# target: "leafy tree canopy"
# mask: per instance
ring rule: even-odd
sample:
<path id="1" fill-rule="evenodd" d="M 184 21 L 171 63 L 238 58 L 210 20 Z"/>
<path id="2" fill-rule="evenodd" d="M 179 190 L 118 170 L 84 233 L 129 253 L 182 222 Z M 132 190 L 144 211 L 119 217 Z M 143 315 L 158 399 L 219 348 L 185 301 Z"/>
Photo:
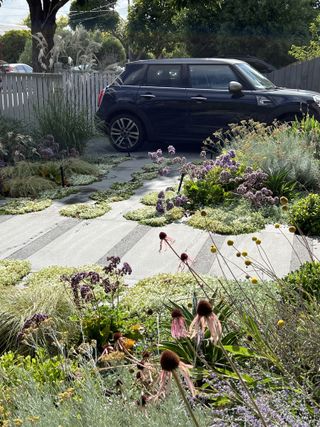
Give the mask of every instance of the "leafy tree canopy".
<path id="1" fill-rule="evenodd" d="M 0 59 L 8 62 L 9 63 L 14 63 L 18 62 L 19 56 L 23 52 L 26 42 L 31 36 L 30 32 L 25 30 L 12 30 L 7 32 L 0 37 Z"/>
<path id="2" fill-rule="evenodd" d="M 244 56 L 249 55 L 258 57 L 279 66 L 284 65 L 292 61 L 288 53 L 289 48 L 294 42 L 307 40 L 308 36 L 308 24 L 313 18 L 315 14 L 315 2 L 311 0 L 230 0 L 222 2 L 221 7 L 212 8 L 199 3 L 194 6 L 185 9 L 184 21 L 182 24 L 189 52 L 193 56 Z"/>
<path id="3" fill-rule="evenodd" d="M 147 52 L 157 57 L 161 56 L 164 50 L 170 51 L 179 39 L 178 27 L 176 22 L 177 10 L 171 1 L 165 0 L 136 0 L 129 12 L 128 21 L 128 37 L 131 47 L 138 58 L 142 56 Z"/>
<path id="4" fill-rule="evenodd" d="M 309 60 L 320 57 L 320 13 L 310 25 L 309 30 L 311 35 L 311 39 L 309 42 L 309 44 L 301 46 L 293 45 L 289 53 L 295 58 L 301 61 Z"/>
<path id="5" fill-rule="evenodd" d="M 69 23 L 72 29 L 75 29 L 77 25 L 81 25 L 88 30 L 94 30 L 98 29 L 102 31 L 114 31 L 118 24 L 120 19 L 119 15 L 114 9 L 116 1 L 111 0 L 91 0 L 84 3 L 77 1 L 73 1 L 71 4 L 69 16 Z"/>

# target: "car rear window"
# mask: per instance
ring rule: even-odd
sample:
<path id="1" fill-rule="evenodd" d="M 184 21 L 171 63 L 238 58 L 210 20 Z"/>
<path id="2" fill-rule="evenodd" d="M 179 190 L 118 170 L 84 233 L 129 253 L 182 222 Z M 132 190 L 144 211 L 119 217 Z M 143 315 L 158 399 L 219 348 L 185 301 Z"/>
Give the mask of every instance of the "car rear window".
<path id="1" fill-rule="evenodd" d="M 123 85 L 140 85 L 144 74 L 145 68 L 143 64 L 130 64 L 132 65 L 127 65 L 126 68 L 121 74 L 117 80 L 117 82 Z"/>
<path id="2" fill-rule="evenodd" d="M 147 73 L 144 83 L 145 86 L 172 87 L 183 87 L 182 80 L 182 67 L 179 65 L 164 65 L 160 64 L 158 65 L 149 65 Z"/>
<path id="3" fill-rule="evenodd" d="M 228 89 L 229 81 L 239 81 L 236 75 L 231 68 L 227 65 L 197 65 L 189 65 L 191 84 L 192 88 L 215 89 Z"/>

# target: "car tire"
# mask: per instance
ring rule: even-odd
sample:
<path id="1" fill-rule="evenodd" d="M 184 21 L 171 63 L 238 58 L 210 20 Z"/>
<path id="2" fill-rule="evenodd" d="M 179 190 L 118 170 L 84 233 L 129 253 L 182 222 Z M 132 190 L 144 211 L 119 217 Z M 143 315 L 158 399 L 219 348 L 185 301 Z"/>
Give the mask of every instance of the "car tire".
<path id="1" fill-rule="evenodd" d="M 144 134 L 143 127 L 139 119 L 133 115 L 125 113 L 116 116 L 111 119 L 109 126 L 109 133 L 110 141 L 112 145 L 117 151 L 124 152 L 130 152 L 135 151 L 143 145 L 144 139 Z"/>

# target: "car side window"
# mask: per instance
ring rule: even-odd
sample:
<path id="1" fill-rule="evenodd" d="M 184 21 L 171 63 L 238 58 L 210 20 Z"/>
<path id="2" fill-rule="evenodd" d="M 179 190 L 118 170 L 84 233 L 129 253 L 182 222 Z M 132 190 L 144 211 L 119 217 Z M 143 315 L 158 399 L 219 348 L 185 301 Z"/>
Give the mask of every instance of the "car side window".
<path id="1" fill-rule="evenodd" d="M 227 65 L 213 65 L 197 65 L 189 65 L 191 84 L 192 88 L 211 89 L 216 89 L 227 90 L 229 85 L 230 81 L 239 81 L 236 75 L 231 68 Z"/>
<path id="2" fill-rule="evenodd" d="M 118 78 L 121 85 L 140 85 L 142 79 L 144 74 L 145 70 L 144 66 L 141 64 L 133 64 L 126 67 L 126 68 Z"/>
<path id="3" fill-rule="evenodd" d="M 170 87 L 183 87 L 182 76 L 182 67 L 179 65 L 165 65 L 160 64 L 160 65 L 149 65 L 144 85 L 145 86 Z"/>

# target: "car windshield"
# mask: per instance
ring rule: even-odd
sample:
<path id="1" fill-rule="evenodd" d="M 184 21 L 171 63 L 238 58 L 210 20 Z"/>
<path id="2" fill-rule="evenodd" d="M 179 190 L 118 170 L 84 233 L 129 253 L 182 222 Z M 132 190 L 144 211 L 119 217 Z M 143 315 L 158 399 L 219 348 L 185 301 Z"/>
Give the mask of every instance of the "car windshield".
<path id="1" fill-rule="evenodd" d="M 272 82 L 259 72 L 248 64 L 246 63 L 238 63 L 240 64 L 236 64 L 236 65 L 246 76 L 250 82 L 255 88 L 256 89 L 269 89 L 277 87 L 272 83 Z"/>

